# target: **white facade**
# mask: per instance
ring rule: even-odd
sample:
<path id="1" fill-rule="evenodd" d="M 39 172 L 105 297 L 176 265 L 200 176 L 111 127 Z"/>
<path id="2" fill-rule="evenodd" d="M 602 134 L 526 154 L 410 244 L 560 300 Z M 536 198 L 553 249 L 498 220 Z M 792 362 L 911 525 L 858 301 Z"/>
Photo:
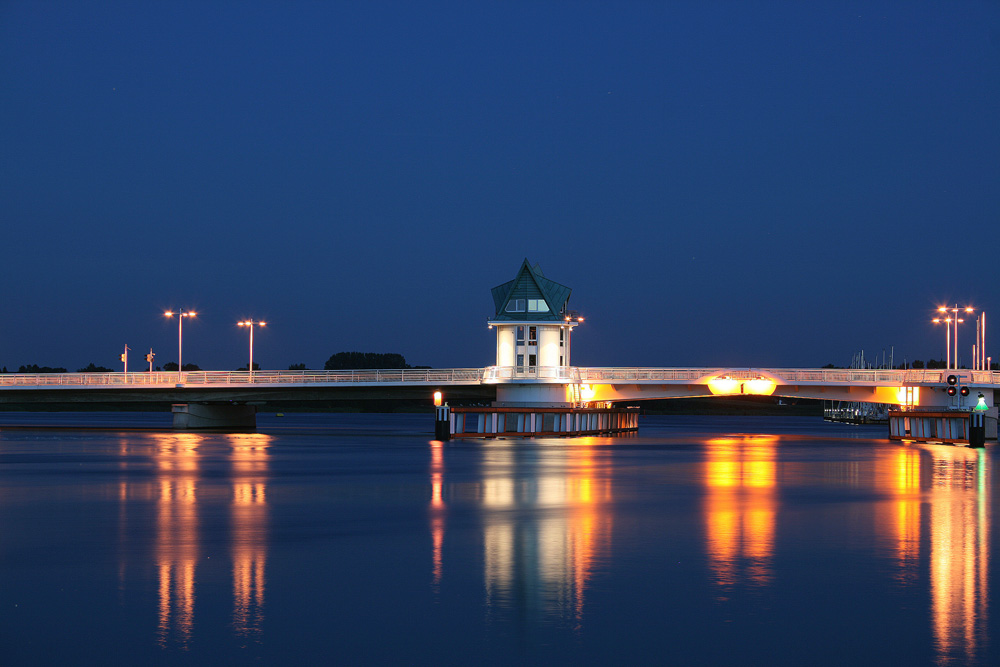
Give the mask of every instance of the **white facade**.
<path id="1" fill-rule="evenodd" d="M 496 365 L 502 367 L 516 367 L 520 372 L 531 373 L 536 367 L 568 367 L 570 363 L 570 348 L 571 330 L 577 323 L 525 321 L 519 322 L 490 322 L 497 333 L 497 346 Z"/>

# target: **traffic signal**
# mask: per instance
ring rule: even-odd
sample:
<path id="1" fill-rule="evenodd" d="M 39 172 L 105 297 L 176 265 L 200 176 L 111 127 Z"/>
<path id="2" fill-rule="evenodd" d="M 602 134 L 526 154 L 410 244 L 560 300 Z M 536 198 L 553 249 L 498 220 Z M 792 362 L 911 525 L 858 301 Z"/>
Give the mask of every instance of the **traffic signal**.
<path id="1" fill-rule="evenodd" d="M 954 396 L 958 393 L 956 387 L 954 386 L 949 386 L 947 389 L 947 393 L 948 395 L 953 397 Z"/>
<path id="2" fill-rule="evenodd" d="M 152 363 L 155 355 L 152 352 L 145 355 L 145 360 L 150 363 Z"/>
<path id="3" fill-rule="evenodd" d="M 967 396 L 971 393 L 968 386 L 962 386 L 960 390 L 961 397 L 962 396 Z"/>
<path id="4" fill-rule="evenodd" d="M 946 379 L 948 385 L 953 386 L 957 384 L 958 380 L 957 376 L 955 375 L 949 375 Z"/>
<path id="5" fill-rule="evenodd" d="M 126 361 L 126 354 L 122 353 L 120 356 L 120 360 L 123 362 Z"/>

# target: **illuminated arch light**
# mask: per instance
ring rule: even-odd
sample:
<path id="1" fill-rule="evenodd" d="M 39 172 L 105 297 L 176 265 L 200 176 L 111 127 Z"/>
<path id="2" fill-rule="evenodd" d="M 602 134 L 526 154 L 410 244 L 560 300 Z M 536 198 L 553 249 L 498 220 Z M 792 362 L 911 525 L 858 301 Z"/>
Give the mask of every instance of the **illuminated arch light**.
<path id="1" fill-rule="evenodd" d="M 896 394 L 897 402 L 900 406 L 911 405 L 919 405 L 919 397 L 920 387 L 899 387 Z"/>
<path id="2" fill-rule="evenodd" d="M 580 396 L 583 401 L 588 401 L 592 400 L 595 395 L 595 389 L 591 385 L 587 384 L 580 384 Z"/>
<path id="3" fill-rule="evenodd" d="M 745 393 L 756 395 L 771 395 L 775 391 L 776 385 L 775 381 L 764 377 L 759 377 L 745 383 Z"/>
<path id="4" fill-rule="evenodd" d="M 713 378 L 708 381 L 708 387 L 713 395 L 771 395 L 775 391 L 776 382 L 772 379 L 761 376 L 748 380 L 737 380 L 727 375 Z"/>
<path id="5" fill-rule="evenodd" d="M 713 378 L 708 381 L 708 387 L 713 395 L 729 395 L 739 393 L 739 382 L 727 375 Z"/>

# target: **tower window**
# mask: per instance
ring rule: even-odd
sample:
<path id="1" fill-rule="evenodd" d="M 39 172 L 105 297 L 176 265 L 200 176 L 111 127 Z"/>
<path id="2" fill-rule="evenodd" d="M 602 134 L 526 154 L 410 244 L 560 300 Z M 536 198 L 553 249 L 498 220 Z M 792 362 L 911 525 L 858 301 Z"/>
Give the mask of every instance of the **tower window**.
<path id="1" fill-rule="evenodd" d="M 548 312 L 549 308 L 545 300 L 543 299 L 528 299 L 528 312 Z"/>
<path id="2" fill-rule="evenodd" d="M 529 329 L 529 334 L 528 345 L 533 346 L 537 345 L 537 327 L 531 326 Z"/>
<path id="3" fill-rule="evenodd" d="M 509 299 L 506 309 L 506 312 L 525 312 L 526 308 L 526 299 Z"/>

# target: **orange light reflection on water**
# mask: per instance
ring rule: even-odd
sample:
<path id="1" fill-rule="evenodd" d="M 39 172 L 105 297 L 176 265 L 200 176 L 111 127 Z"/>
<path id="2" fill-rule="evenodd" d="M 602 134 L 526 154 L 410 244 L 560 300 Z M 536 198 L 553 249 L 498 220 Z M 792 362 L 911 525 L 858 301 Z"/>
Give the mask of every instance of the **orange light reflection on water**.
<path id="1" fill-rule="evenodd" d="M 775 494 L 777 436 L 754 435 L 711 439 L 707 441 L 704 480 L 707 491 L 705 502 L 706 544 L 709 563 L 720 586 L 731 587 L 742 579 L 761 586 L 771 580 L 777 502 Z"/>
<path id="2" fill-rule="evenodd" d="M 194 621 L 196 570 L 199 555 L 198 536 L 197 486 L 199 471 L 199 445 L 201 436 L 194 434 L 153 434 L 156 448 L 154 454 L 158 485 L 156 532 L 154 551 L 158 576 L 158 590 L 159 596 L 157 641 L 165 647 L 173 635 L 182 648 L 189 644 Z"/>
<path id="3" fill-rule="evenodd" d="M 921 524 L 921 450 L 904 445 L 896 448 L 876 451 L 873 481 L 876 490 L 892 495 L 887 502 L 876 505 L 874 513 L 875 531 L 885 541 L 896 558 L 895 578 L 901 583 L 909 585 L 919 580 Z"/>
<path id="4" fill-rule="evenodd" d="M 430 442 L 431 458 L 431 500 L 430 504 L 431 514 L 432 560 L 432 582 L 435 587 L 440 585 L 443 569 L 443 543 L 445 528 L 445 515 L 446 505 L 443 499 L 444 460 L 443 449 L 444 445 L 442 441 L 434 440 Z"/>
<path id="5" fill-rule="evenodd" d="M 985 630 L 987 619 L 989 544 L 988 458 L 984 450 L 928 445 L 923 448 L 932 458 L 930 517 L 930 564 L 933 635 L 940 662 L 949 662 L 960 656 L 971 662 L 975 661 Z"/>
<path id="6" fill-rule="evenodd" d="M 237 634 L 242 636 L 259 635 L 262 629 L 265 602 L 269 512 L 267 502 L 266 490 L 269 473 L 269 451 L 271 436 L 257 433 L 228 435 L 231 447 L 231 460 L 233 480 L 232 520 L 233 600 L 233 626 Z"/>

